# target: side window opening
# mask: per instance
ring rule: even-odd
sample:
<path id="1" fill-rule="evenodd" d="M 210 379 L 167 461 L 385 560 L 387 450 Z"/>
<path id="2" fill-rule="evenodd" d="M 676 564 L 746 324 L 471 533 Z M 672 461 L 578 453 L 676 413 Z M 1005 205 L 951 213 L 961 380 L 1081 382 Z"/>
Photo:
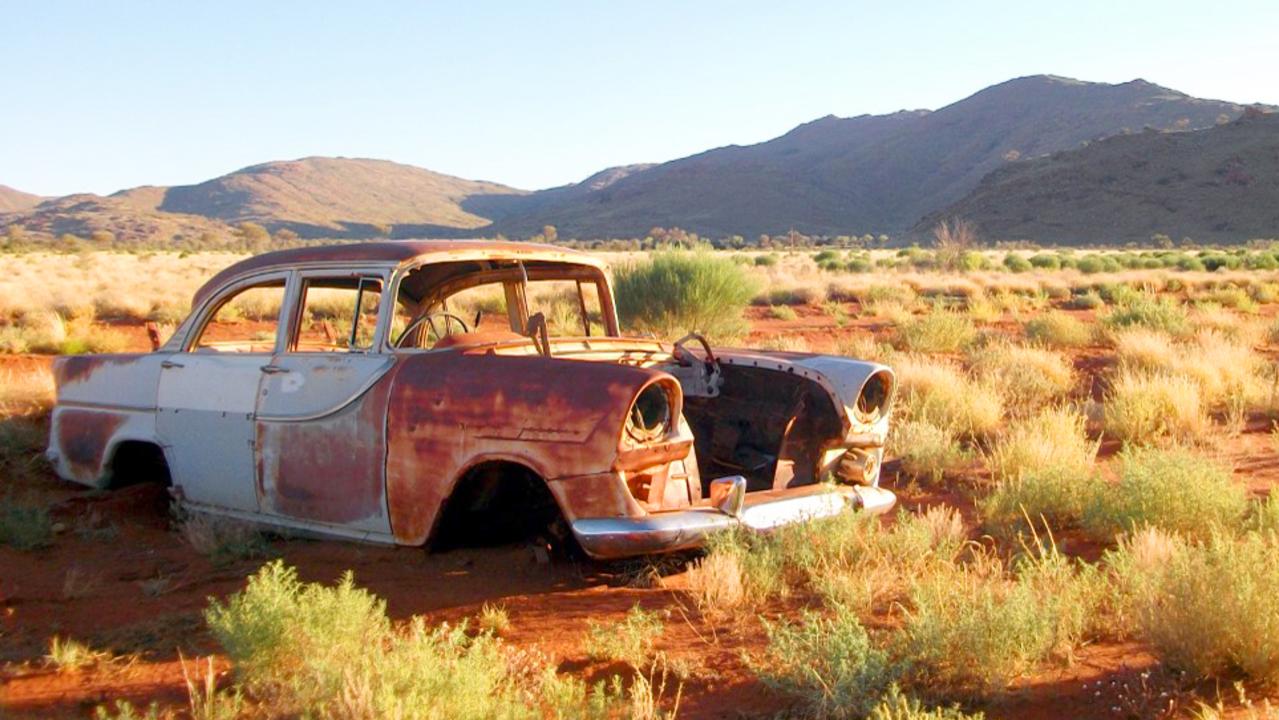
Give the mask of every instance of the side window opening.
<path id="1" fill-rule="evenodd" d="M 296 327 L 297 331 L 291 350 L 295 352 L 366 352 L 373 348 L 383 288 L 382 279 L 374 277 L 345 277 L 341 278 L 308 278 L 303 281 L 301 301 Z"/>
<path id="2" fill-rule="evenodd" d="M 281 310 L 284 300 L 285 282 L 282 278 L 244 288 L 222 301 L 205 323 L 191 347 L 191 351 L 202 352 L 243 353 L 272 353 L 275 349 Z"/>

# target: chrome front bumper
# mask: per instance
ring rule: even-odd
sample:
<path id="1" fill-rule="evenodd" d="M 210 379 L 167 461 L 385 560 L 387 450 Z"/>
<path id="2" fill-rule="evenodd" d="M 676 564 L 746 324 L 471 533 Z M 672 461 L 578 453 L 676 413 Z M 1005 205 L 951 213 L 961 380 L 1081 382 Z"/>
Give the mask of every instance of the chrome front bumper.
<path id="1" fill-rule="evenodd" d="M 854 509 L 873 514 L 884 514 L 895 505 L 896 497 L 890 490 L 867 486 L 835 486 L 831 487 L 814 487 L 812 491 L 802 492 L 791 490 L 778 493 L 754 493 L 738 499 L 736 507 L 701 507 L 684 510 L 652 513 L 642 517 L 596 518 L 579 519 L 571 523 L 572 530 L 583 550 L 593 558 L 604 559 L 668 552 L 701 546 L 709 534 L 741 526 L 763 532 L 784 525 L 833 516 Z"/>

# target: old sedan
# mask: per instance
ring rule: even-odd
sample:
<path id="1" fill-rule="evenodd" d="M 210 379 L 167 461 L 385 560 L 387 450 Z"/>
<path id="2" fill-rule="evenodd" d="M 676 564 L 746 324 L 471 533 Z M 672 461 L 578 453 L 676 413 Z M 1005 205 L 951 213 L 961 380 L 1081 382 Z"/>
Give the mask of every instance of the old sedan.
<path id="1" fill-rule="evenodd" d="M 479 241 L 411 241 L 292 249 L 248 258 L 219 273 L 194 294 L 191 313 L 164 345 L 149 353 L 64 357 L 54 364 L 58 391 L 47 455 L 62 478 L 102 488 L 150 475 L 171 483 L 173 495 L 188 509 L 319 534 L 410 546 L 465 540 L 493 542 L 538 532 L 576 542 L 592 557 L 609 558 L 694 547 L 715 531 L 740 525 L 760 530 L 852 509 L 886 512 L 896 499 L 877 484 L 895 380 L 889 367 L 840 357 L 717 349 L 695 334 L 673 344 L 621 336 L 608 275 L 599 259 L 553 246 Z"/>

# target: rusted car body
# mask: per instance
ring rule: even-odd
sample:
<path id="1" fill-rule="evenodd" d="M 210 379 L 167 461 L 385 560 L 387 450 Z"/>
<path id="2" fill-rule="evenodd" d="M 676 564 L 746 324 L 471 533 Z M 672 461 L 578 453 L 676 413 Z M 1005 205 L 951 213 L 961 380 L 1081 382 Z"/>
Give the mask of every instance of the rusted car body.
<path id="1" fill-rule="evenodd" d="M 164 345 L 149 353 L 64 357 L 55 362 L 57 397 L 47 455 L 62 478 L 106 488 L 148 471 L 164 475 L 179 501 L 190 509 L 330 536 L 404 545 L 423 545 L 450 527 L 484 540 L 533 518 L 552 519 L 592 557 L 610 558 L 695 547 L 714 531 L 740 525 L 760 529 L 854 509 L 883 513 L 896 499 L 877 483 L 894 384 L 892 370 L 881 365 L 822 355 L 713 349 L 695 335 L 677 344 L 621 337 L 607 269 L 594 257 L 551 246 L 480 241 L 412 241 L 293 249 L 256 256 L 225 269 L 194 294 L 191 313 Z M 460 298 L 481 290 L 489 293 L 472 321 Z M 557 314 L 579 310 L 559 333 L 538 304 Z M 542 301 L 534 292 L 543 282 L 568 290 Z M 249 320 L 253 292 L 271 296 Z"/>

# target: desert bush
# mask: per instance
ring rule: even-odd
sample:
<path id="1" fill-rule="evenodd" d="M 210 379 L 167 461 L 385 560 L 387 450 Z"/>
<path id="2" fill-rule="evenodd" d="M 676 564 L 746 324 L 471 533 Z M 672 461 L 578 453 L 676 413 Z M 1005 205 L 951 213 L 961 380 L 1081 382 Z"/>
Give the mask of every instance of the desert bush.
<path id="1" fill-rule="evenodd" d="M 1209 421 L 1206 415 L 1199 386 L 1192 380 L 1182 375 L 1168 373 L 1121 370 L 1107 394 L 1104 411 L 1104 425 L 1107 433 L 1127 444 L 1144 445 L 1166 440 L 1193 441 L 1203 437 L 1209 428 Z"/>
<path id="2" fill-rule="evenodd" d="M 797 319 L 796 311 L 789 306 L 785 305 L 769 306 L 769 315 L 774 319 L 786 321 L 793 321 Z"/>
<path id="3" fill-rule="evenodd" d="M 1263 378 L 1264 364 L 1252 348 L 1215 331 L 1200 331 L 1191 341 L 1175 342 L 1164 333 L 1143 328 L 1131 328 L 1114 333 L 1117 356 L 1123 369 L 1183 376 L 1197 384 L 1203 405 L 1210 409 L 1262 407 L 1268 403 L 1273 382 Z"/>
<path id="4" fill-rule="evenodd" d="M 595 660 L 624 662 L 637 669 L 643 668 L 651 656 L 655 640 L 665 631 L 661 613 L 647 610 L 636 604 L 627 613 L 622 621 L 615 623 L 600 623 L 590 620 L 583 646 L 587 656 Z"/>
<path id="5" fill-rule="evenodd" d="M 1184 448 L 1159 449 L 1140 448 L 1125 450 L 1119 457 L 1117 482 L 1094 494 L 1084 514 L 1084 525 L 1096 536 L 1105 538 L 1151 526 L 1193 537 L 1200 536 L 1212 527 L 1234 527 L 1239 525 L 1248 509 L 1246 490 L 1234 482 L 1230 470 L 1211 460 Z"/>
<path id="6" fill-rule="evenodd" d="M 246 587 L 223 602 L 214 599 L 205 613 L 206 622 L 232 663 L 238 679 L 255 697 L 266 701 L 274 714 L 329 718 L 352 717 L 443 718 L 536 718 L 563 714 L 606 717 L 603 689 L 589 697 L 581 683 L 559 678 L 544 660 L 514 657 L 499 640 L 484 632 L 472 638 L 464 626 L 429 628 L 419 616 L 397 631 L 386 618 L 384 601 L 355 586 L 350 572 L 334 587 L 300 582 L 295 570 L 276 560 L 251 577 Z"/>
<path id="7" fill-rule="evenodd" d="M 971 370 L 980 381 L 992 386 L 999 387 L 1008 407 L 1014 411 L 1029 412 L 1061 398 L 1071 391 L 1075 380 L 1073 366 L 1065 356 L 1051 350 L 999 342 L 988 345 L 972 353 L 969 358 Z"/>
<path id="8" fill-rule="evenodd" d="M 769 646 L 765 657 L 752 663 L 752 668 L 766 685 L 800 698 L 810 713 L 822 718 L 862 718 L 872 711 L 901 674 L 901 669 L 892 662 L 887 652 L 878 648 L 853 612 L 837 606 L 828 618 L 812 612 L 804 612 L 798 622 L 791 624 L 766 624 Z"/>
<path id="9" fill-rule="evenodd" d="M 195 551 L 210 558 L 215 565 L 225 565 L 238 560 L 265 557 L 270 548 L 265 537 L 253 524 L 238 520 L 203 513 L 175 510 L 178 528 L 183 537 Z"/>
<path id="10" fill-rule="evenodd" d="M 771 267 L 777 265 L 780 259 L 776 254 L 769 253 L 755 256 L 753 263 L 755 266 L 764 267 Z"/>
<path id="11" fill-rule="evenodd" d="M 787 286 L 770 288 L 763 296 L 764 301 L 771 306 L 790 306 L 819 304 L 827 299 L 827 291 L 824 286 L 817 284 L 796 284 Z"/>
<path id="12" fill-rule="evenodd" d="M 1066 529 L 1079 525 L 1094 495 L 1103 489 L 1101 482 L 1091 471 L 1081 473 L 1071 472 L 1068 468 L 1050 466 L 1045 468 L 1031 468 L 1016 476 L 998 482 L 989 493 L 977 502 L 984 529 L 998 537 L 1007 537 L 1030 534 L 1045 525 L 1055 529 Z"/>
<path id="13" fill-rule="evenodd" d="M 1120 570 L 1127 604 L 1138 635 L 1150 643 L 1168 666 L 1185 670 L 1197 677 L 1229 678 L 1237 669 L 1255 681 L 1272 685 L 1279 681 L 1279 595 L 1273 591 L 1279 583 L 1279 547 L 1273 534 L 1248 533 L 1241 536 L 1213 527 L 1201 543 L 1166 539 L 1156 559 L 1131 557 L 1142 548 L 1134 543 L 1126 543 L 1106 559 L 1109 565 Z"/>
<path id="14" fill-rule="evenodd" d="M 1093 331 L 1091 327 L 1067 313 L 1059 311 L 1049 311 L 1026 322 L 1024 329 L 1028 340 L 1050 347 L 1063 348 L 1083 347 L 1091 344 L 1093 339 Z"/>
<path id="15" fill-rule="evenodd" d="M 980 712 L 968 714 L 957 706 L 929 708 L 917 699 L 905 694 L 894 684 L 867 716 L 868 720 L 984 720 L 984 714 Z"/>
<path id="16" fill-rule="evenodd" d="M 907 320 L 897 328 L 897 343 L 901 349 L 914 352 L 935 353 L 945 353 L 956 352 L 966 349 L 977 337 L 976 329 L 969 317 L 953 312 L 939 309 Z"/>
<path id="17" fill-rule="evenodd" d="M 1093 290 L 1090 290 L 1076 295 L 1066 304 L 1070 309 L 1087 310 L 1095 310 L 1104 307 L 1105 303 L 1100 294 Z"/>
<path id="18" fill-rule="evenodd" d="M 1242 312 L 1249 313 L 1255 313 L 1259 310 L 1256 302 L 1243 287 L 1227 286 L 1212 290 L 1202 295 L 1199 299 Z"/>
<path id="19" fill-rule="evenodd" d="M 1164 331 L 1172 335 L 1180 335 L 1186 332 L 1189 326 L 1186 310 L 1170 298 L 1140 293 L 1115 308 L 1101 320 L 1103 325 L 1111 329 L 1138 326 Z"/>
<path id="20" fill-rule="evenodd" d="M 649 259 L 618 269 L 615 287 L 618 311 L 624 323 L 640 331 L 650 331 L 666 337 L 672 337 L 695 329 L 714 337 L 733 337 L 743 329 L 742 313 L 755 293 L 753 279 L 737 265 L 726 259 L 715 257 L 706 252 L 660 252 Z"/>
<path id="21" fill-rule="evenodd" d="M 1010 253 L 1003 258 L 1002 264 L 1009 271 L 1018 273 L 1028 271 L 1032 269 L 1032 264 L 1028 259 L 1021 255 Z"/>
<path id="22" fill-rule="evenodd" d="M 946 475 L 959 471 L 968 464 L 970 458 L 953 433 L 947 428 L 936 425 L 926 420 L 906 420 L 897 424 L 890 436 L 887 452 L 890 456 L 899 458 L 902 472 L 911 477 L 937 483 Z"/>
<path id="23" fill-rule="evenodd" d="M 911 586 L 909 610 L 899 638 L 898 655 L 909 660 L 911 683 L 948 696 L 979 697 L 1001 691 L 1014 679 L 1054 654 L 1069 654 L 1084 637 L 1100 593 L 1095 582 L 1053 548 L 1023 557 L 1010 578 L 999 561 L 988 555 L 980 555 L 975 561 L 921 577 Z"/>
<path id="24" fill-rule="evenodd" d="M 934 361 L 919 356 L 903 355 L 895 358 L 894 369 L 899 383 L 898 396 L 904 419 L 930 422 L 935 426 L 945 428 L 961 437 L 976 438 L 989 436 L 995 432 L 1002 421 L 1004 406 L 1002 397 L 995 388 L 969 379 L 951 364 Z"/>
<path id="25" fill-rule="evenodd" d="M 51 520 L 48 511 L 45 507 L 22 502 L 12 497 L 6 497 L 0 505 L 0 545 L 8 545 L 18 550 L 32 550 L 45 547 L 51 543 L 53 536 Z"/>

